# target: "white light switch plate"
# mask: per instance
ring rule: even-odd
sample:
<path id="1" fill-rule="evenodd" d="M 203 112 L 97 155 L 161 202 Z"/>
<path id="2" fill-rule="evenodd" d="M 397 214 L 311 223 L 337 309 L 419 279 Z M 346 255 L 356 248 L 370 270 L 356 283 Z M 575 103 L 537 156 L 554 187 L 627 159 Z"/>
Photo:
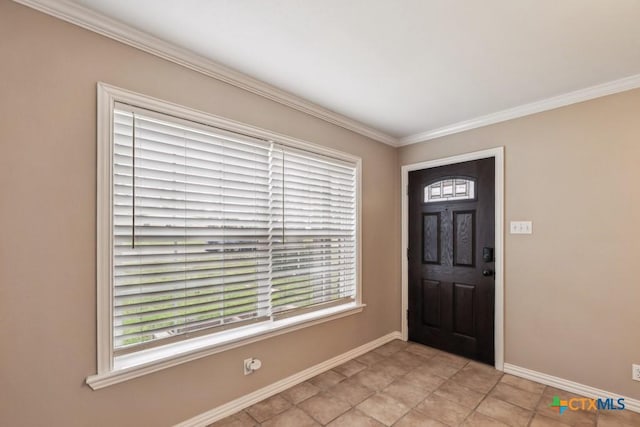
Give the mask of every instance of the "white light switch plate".
<path id="1" fill-rule="evenodd" d="M 532 222 L 530 221 L 511 221 L 510 224 L 510 234 L 532 234 Z"/>

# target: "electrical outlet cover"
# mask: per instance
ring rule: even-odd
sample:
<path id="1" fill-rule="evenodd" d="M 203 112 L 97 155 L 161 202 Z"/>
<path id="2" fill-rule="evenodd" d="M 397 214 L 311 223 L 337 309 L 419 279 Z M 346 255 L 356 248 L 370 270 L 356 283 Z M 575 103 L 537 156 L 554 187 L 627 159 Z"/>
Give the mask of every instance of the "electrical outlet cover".
<path id="1" fill-rule="evenodd" d="M 640 381 L 640 364 L 633 364 L 632 367 L 632 379 L 638 381 Z"/>
<path id="2" fill-rule="evenodd" d="M 244 360 L 243 365 L 244 375 L 248 375 L 253 373 L 253 371 L 251 368 L 251 363 L 253 360 L 253 358 L 249 358 Z"/>

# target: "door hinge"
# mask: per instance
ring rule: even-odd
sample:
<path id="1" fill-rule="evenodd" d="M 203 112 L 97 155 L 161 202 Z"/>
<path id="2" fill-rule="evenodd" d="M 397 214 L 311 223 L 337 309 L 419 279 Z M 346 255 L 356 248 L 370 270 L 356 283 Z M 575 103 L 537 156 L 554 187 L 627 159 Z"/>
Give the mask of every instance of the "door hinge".
<path id="1" fill-rule="evenodd" d="M 409 185 L 405 186 L 405 192 L 408 197 L 409 194 L 409 190 L 408 186 Z"/>
<path id="2" fill-rule="evenodd" d="M 408 260 L 409 258 L 409 248 L 407 248 L 406 251 L 406 256 Z"/>

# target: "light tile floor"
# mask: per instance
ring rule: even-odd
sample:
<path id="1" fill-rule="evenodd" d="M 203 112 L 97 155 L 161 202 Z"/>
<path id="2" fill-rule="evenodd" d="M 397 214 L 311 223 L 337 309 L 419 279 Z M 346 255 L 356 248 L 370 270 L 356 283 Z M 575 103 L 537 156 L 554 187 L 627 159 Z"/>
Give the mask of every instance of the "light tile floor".
<path id="1" fill-rule="evenodd" d="M 212 427 L 241 427 L 264 426 L 298 427 L 327 425 L 331 427 L 388 426 L 406 427 L 423 426 L 530 426 L 534 427 L 591 426 L 613 427 L 640 426 L 640 414 L 627 411 L 566 411 L 561 416 L 549 406 L 555 394 L 566 400 L 576 395 L 537 383 L 502 373 L 489 366 L 418 344 L 396 340 L 379 347 L 370 352 L 254 405 L 232 416 L 214 423 Z"/>

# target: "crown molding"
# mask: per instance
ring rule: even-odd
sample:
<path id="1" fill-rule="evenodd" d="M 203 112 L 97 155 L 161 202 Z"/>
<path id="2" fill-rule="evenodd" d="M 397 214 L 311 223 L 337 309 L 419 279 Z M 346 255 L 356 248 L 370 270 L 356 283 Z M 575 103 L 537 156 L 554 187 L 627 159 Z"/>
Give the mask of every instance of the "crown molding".
<path id="1" fill-rule="evenodd" d="M 631 76 L 585 88 L 504 110 L 419 133 L 401 138 L 396 146 L 403 146 L 431 140 L 453 134 L 538 113 L 581 102 L 621 92 L 640 87 L 640 73 Z"/>
<path id="2" fill-rule="evenodd" d="M 396 146 L 398 142 L 396 138 L 364 124 L 332 111 L 280 89 L 222 65 L 202 56 L 98 13 L 78 4 L 65 0 L 14 0 L 15 2 L 110 38 L 177 64 L 279 103 L 388 145 Z"/>
<path id="3" fill-rule="evenodd" d="M 65 0 L 12 0 L 18 3 L 115 40 L 234 86 L 245 90 L 380 142 L 396 147 L 418 143 L 530 115 L 640 87 L 640 74 L 634 75 L 504 110 L 411 135 L 399 139 L 343 115 L 334 112 L 302 98 L 224 66 L 209 59 L 117 21 L 78 4 Z"/>

